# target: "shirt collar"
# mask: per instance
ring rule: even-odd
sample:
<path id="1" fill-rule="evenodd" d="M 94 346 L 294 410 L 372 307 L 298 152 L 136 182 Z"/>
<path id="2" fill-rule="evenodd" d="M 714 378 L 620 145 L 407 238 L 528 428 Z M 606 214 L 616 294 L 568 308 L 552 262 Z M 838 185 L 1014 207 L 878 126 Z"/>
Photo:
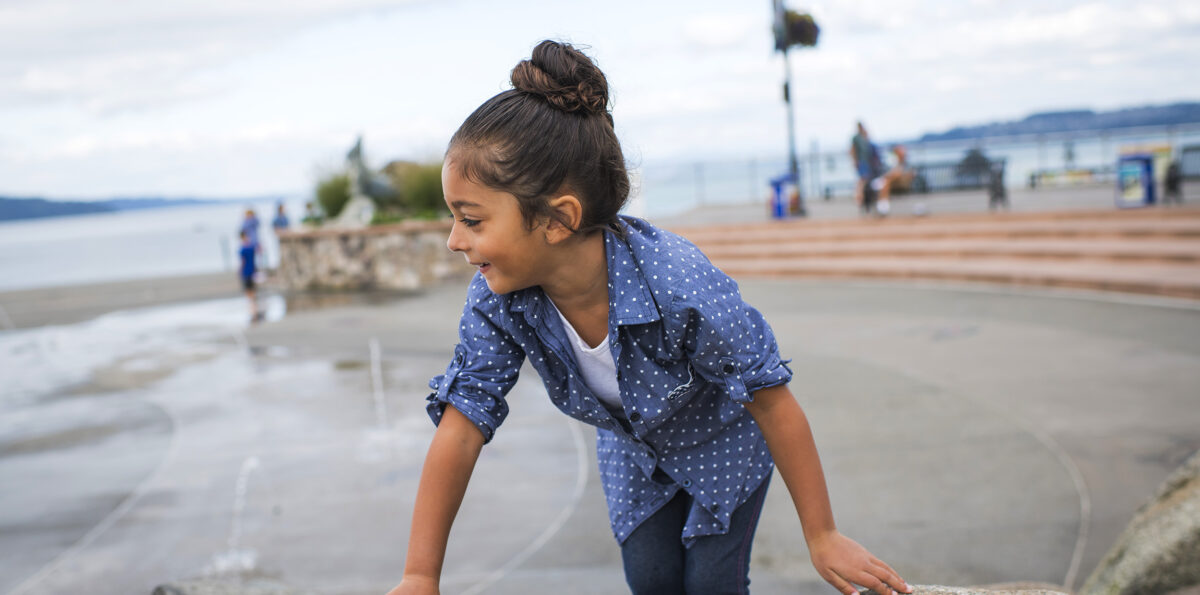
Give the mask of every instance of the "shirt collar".
<path id="1" fill-rule="evenodd" d="M 638 265 L 638 259 L 633 253 L 629 243 L 611 230 L 605 230 L 605 247 L 608 263 L 610 320 L 617 325 L 647 324 L 661 319 L 661 315 L 652 295 L 645 276 Z M 633 231 L 627 228 L 626 235 L 633 239 Z"/>

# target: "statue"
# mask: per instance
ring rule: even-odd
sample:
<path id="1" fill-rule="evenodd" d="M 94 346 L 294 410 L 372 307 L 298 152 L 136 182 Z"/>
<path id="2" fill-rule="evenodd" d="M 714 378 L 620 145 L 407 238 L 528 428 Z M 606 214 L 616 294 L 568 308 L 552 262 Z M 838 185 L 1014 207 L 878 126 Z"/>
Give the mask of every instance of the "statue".
<path id="1" fill-rule="evenodd" d="M 359 135 L 354 145 L 346 155 L 346 168 L 349 181 L 349 199 L 333 223 L 336 227 L 363 227 L 369 224 L 374 216 L 379 201 L 387 201 L 395 198 L 396 192 L 386 176 L 371 171 L 366 165 L 362 147 L 362 135 Z"/>

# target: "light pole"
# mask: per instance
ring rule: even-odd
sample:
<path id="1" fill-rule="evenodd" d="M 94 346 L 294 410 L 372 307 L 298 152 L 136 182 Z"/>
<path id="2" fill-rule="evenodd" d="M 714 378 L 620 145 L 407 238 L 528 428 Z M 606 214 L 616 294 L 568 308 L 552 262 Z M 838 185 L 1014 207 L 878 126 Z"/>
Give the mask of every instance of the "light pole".
<path id="1" fill-rule="evenodd" d="M 784 72 L 783 96 L 786 106 L 788 127 L 789 165 L 789 174 L 795 186 L 798 201 L 797 216 L 807 216 L 801 183 L 795 139 L 795 125 L 794 110 L 791 98 L 791 73 L 788 52 L 789 47 L 796 45 L 804 47 L 812 47 L 816 45 L 819 29 L 810 15 L 797 13 L 786 9 L 783 4 L 783 0 L 772 0 L 774 17 L 773 22 L 773 29 L 775 41 L 775 49 L 783 54 Z"/>
<path id="2" fill-rule="evenodd" d="M 795 125 L 794 108 L 792 103 L 790 90 L 791 84 L 791 74 L 787 48 L 782 51 L 785 75 L 783 89 L 784 100 L 786 105 L 788 145 L 789 149 L 789 172 L 795 185 L 798 201 L 798 216 L 807 216 L 801 182 L 795 138 Z M 781 0 L 775 0 L 778 4 Z"/>

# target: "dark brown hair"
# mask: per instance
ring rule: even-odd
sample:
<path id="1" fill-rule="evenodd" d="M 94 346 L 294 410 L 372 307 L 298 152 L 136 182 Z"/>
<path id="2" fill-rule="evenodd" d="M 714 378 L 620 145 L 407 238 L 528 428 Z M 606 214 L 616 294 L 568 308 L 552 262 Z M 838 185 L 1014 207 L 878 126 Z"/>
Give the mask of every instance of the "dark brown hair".
<path id="1" fill-rule="evenodd" d="M 530 59 L 519 62 L 510 74 L 513 88 L 489 98 L 467 118 L 451 139 L 446 155 L 467 180 L 515 195 L 526 223 L 531 228 L 541 221 L 559 218 L 550 208 L 549 199 L 571 193 L 583 204 L 583 217 L 575 232 L 588 233 L 605 228 L 621 230 L 617 215 L 629 195 L 630 185 L 623 156 L 608 107 L 608 88 L 605 76 L 589 58 L 569 44 L 546 40 L 535 46 Z"/>

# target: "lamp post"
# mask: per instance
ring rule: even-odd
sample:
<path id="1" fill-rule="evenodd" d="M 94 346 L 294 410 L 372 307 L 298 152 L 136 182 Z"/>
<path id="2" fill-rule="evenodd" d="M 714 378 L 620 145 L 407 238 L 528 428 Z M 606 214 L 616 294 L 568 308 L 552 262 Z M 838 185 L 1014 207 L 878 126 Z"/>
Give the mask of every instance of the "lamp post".
<path id="1" fill-rule="evenodd" d="M 788 52 L 789 47 L 796 45 L 804 47 L 816 46 L 819 30 L 811 15 L 799 13 L 785 9 L 782 0 L 772 0 L 774 17 L 773 26 L 775 49 L 783 54 L 784 72 L 783 96 L 786 106 L 788 127 L 789 165 L 789 173 L 794 184 L 798 202 L 797 215 L 807 216 L 801 183 L 795 139 L 795 125 L 794 110 L 791 99 L 791 73 Z"/>

